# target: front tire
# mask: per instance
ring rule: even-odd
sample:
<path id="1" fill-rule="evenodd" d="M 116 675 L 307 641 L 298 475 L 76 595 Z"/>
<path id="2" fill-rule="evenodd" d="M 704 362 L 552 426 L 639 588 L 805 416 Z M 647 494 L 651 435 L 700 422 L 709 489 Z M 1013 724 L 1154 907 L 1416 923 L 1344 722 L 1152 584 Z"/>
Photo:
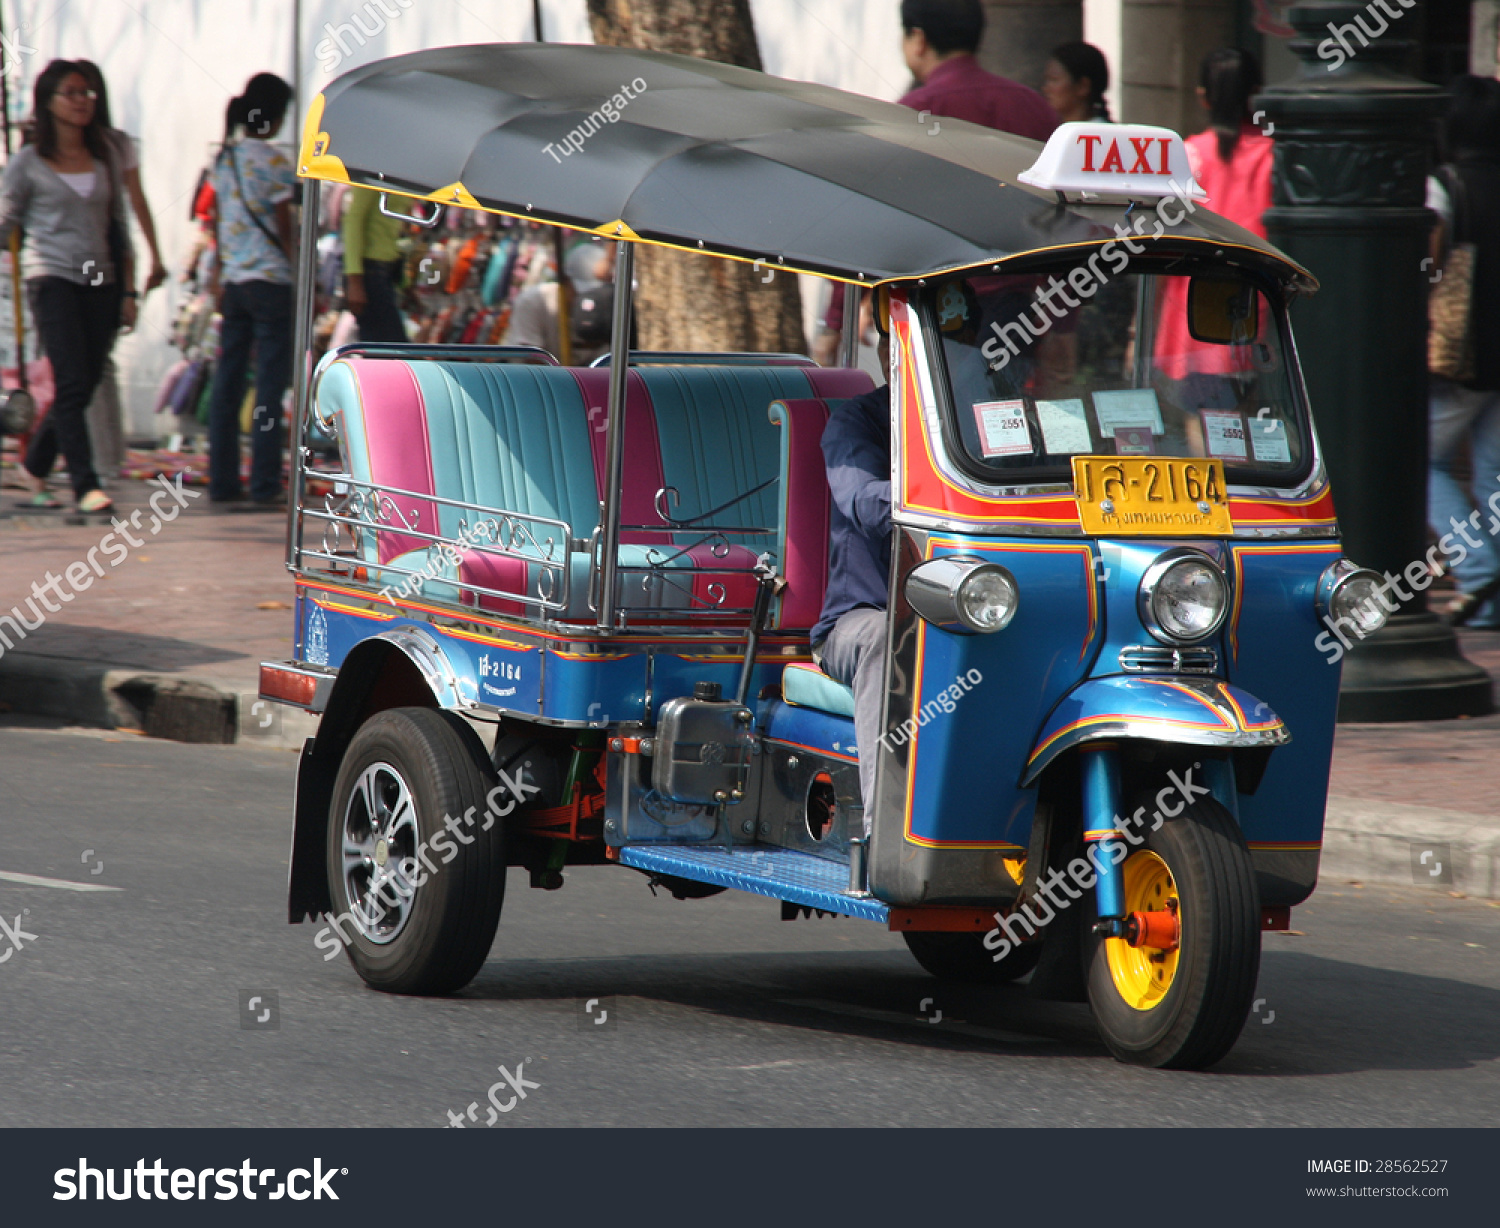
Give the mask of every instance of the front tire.
<path id="1" fill-rule="evenodd" d="M 356 973 L 372 988 L 393 993 L 442 994 L 460 989 L 478 973 L 494 941 L 505 888 L 504 824 L 491 818 L 485 831 L 487 798 L 497 779 L 476 733 L 455 714 L 415 707 L 381 711 L 363 724 L 347 748 L 335 783 L 328 824 L 327 863 L 337 928 Z"/>
<path id="2" fill-rule="evenodd" d="M 939 932 L 903 931 L 903 936 L 911 953 L 926 971 L 940 979 L 965 983 L 996 985 L 1018 980 L 1036 967 L 1043 944 L 1039 941 L 1013 947 L 1000 962 L 994 960 L 992 951 L 983 945 L 984 934 L 977 932 Z"/>
<path id="3" fill-rule="evenodd" d="M 1178 948 L 1170 951 L 1146 946 L 1132 947 L 1122 938 L 1102 938 L 1089 926 L 1085 937 L 1089 998 L 1100 1033 L 1114 1056 L 1124 1062 L 1157 1068 L 1202 1069 L 1220 1060 L 1234 1046 L 1248 1016 L 1258 976 L 1260 953 L 1260 908 L 1252 861 L 1237 824 L 1223 806 L 1212 798 L 1198 798 L 1131 849 L 1123 864 L 1125 912 L 1177 911 L 1180 929 Z"/>

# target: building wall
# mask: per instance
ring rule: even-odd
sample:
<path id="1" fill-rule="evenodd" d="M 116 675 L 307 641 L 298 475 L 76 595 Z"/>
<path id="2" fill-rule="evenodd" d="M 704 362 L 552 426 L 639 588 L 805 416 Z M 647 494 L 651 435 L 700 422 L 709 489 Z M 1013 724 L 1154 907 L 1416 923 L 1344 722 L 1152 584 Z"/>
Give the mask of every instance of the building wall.
<path id="1" fill-rule="evenodd" d="M 1204 117 L 1195 95 L 1198 67 L 1203 57 L 1214 49 L 1235 43 L 1236 7 L 1232 0 L 1121 0 L 1121 62 L 1116 66 L 1121 78 L 1120 119 L 1130 122 L 1161 125 L 1189 135 L 1203 129 Z"/>
<path id="2" fill-rule="evenodd" d="M 1039 89 L 1050 49 L 1064 43 L 1083 38 L 1083 6 L 1080 0 L 985 0 L 986 31 L 979 55 L 980 62 L 989 70 Z"/>

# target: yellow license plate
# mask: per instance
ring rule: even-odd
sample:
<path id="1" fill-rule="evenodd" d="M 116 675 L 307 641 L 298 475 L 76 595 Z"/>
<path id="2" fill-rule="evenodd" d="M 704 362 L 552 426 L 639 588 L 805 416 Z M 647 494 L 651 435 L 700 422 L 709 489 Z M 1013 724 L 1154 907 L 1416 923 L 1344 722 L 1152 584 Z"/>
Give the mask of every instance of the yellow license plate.
<path id="1" fill-rule="evenodd" d="M 1227 499 L 1223 462 L 1217 459 L 1144 456 L 1074 456 L 1072 463 L 1081 524 L 1085 534 L 1103 536 L 1160 535 L 1229 536 L 1233 530 Z"/>

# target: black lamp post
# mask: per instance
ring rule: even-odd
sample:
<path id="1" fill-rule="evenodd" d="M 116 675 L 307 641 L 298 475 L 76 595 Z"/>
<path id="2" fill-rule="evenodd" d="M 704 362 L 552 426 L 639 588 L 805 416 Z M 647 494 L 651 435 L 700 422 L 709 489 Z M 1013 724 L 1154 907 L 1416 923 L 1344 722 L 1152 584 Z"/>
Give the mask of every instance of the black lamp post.
<path id="1" fill-rule="evenodd" d="M 1491 711 L 1490 677 L 1461 655 L 1453 630 L 1425 609 L 1425 598 L 1399 577 L 1426 552 L 1427 417 L 1426 304 L 1431 213 L 1423 206 L 1433 123 L 1446 101 L 1443 92 L 1403 73 L 1419 18 L 1397 0 L 1374 0 L 1367 5 L 1344 2 L 1306 4 L 1288 10 L 1301 70 L 1294 80 L 1269 88 L 1254 103 L 1275 126 L 1274 203 L 1264 219 L 1272 241 L 1319 277 L 1322 289 L 1293 312 L 1308 390 L 1330 476 L 1346 554 L 1359 564 L 1398 577 L 1402 606 L 1381 631 L 1352 647 L 1344 661 L 1339 718 L 1345 721 L 1434 720 Z"/>

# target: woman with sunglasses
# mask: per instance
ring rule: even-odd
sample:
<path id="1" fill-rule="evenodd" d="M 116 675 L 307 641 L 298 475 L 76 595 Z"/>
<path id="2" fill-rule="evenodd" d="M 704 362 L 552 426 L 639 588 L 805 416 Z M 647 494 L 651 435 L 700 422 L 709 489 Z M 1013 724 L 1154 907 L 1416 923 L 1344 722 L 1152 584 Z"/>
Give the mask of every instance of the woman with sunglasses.
<path id="1" fill-rule="evenodd" d="M 134 326 L 137 295 L 133 287 L 133 259 L 120 172 L 110 155 L 96 111 L 96 93 L 75 63 L 55 59 L 40 74 L 34 88 L 35 140 L 12 157 L 0 182 L 0 245 L 19 227 L 25 232 L 21 258 L 32 314 L 54 374 L 55 395 L 52 407 L 31 441 L 22 469 L 32 489 L 32 507 L 61 507 L 47 490 L 47 478 L 60 451 L 66 459 L 70 481 L 79 511 L 100 512 L 113 506 L 95 476 L 85 412 L 99 383 L 117 328 Z"/>

